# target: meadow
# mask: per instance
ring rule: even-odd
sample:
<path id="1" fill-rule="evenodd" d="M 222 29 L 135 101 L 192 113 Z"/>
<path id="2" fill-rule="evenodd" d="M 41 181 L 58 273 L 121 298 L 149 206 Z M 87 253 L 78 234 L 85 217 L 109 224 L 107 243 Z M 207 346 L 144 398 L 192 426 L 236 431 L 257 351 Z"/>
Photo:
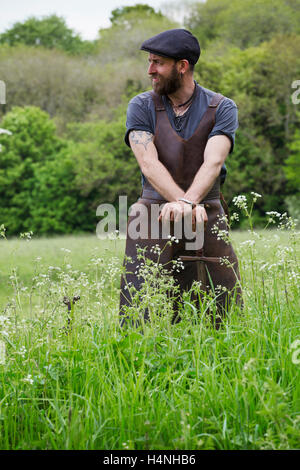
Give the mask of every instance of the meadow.
<path id="1" fill-rule="evenodd" d="M 0 449 L 9 449 L 295 449 L 300 447 L 300 396 L 299 373 L 300 356 L 299 313 L 299 267 L 297 263 L 297 240 L 299 235 L 289 218 L 273 213 L 268 216 L 276 222 L 272 230 L 254 230 L 251 224 L 249 231 L 232 231 L 231 235 L 240 263 L 244 302 L 244 309 L 233 306 L 219 329 L 215 329 L 206 312 L 214 306 L 213 294 L 203 298 L 198 312 L 187 294 L 182 309 L 182 322 L 172 326 L 168 316 L 156 315 L 154 307 L 151 323 L 144 324 L 141 330 L 131 327 L 121 329 L 118 322 L 119 288 L 125 241 L 116 237 L 101 241 L 93 235 L 38 238 L 28 233 L 17 239 L 6 239 L 3 227 L 0 248 Z M 169 307 L 159 289 L 151 293 L 152 304 L 167 312 Z M 69 312 L 66 298 L 71 299 L 79 297 Z"/>

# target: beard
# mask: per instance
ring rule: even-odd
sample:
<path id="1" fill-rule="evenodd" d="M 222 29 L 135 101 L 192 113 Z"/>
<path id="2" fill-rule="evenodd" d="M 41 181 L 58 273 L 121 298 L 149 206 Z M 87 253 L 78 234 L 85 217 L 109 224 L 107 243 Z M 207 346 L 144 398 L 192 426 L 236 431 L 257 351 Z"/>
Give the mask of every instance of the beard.
<path id="1" fill-rule="evenodd" d="M 182 80 L 180 72 L 177 71 L 175 64 L 174 64 L 173 68 L 169 77 L 161 77 L 163 76 L 157 74 L 156 76 L 159 78 L 159 82 L 153 83 L 152 85 L 153 89 L 157 94 L 162 95 L 169 95 L 174 93 L 180 88 L 182 84 Z"/>

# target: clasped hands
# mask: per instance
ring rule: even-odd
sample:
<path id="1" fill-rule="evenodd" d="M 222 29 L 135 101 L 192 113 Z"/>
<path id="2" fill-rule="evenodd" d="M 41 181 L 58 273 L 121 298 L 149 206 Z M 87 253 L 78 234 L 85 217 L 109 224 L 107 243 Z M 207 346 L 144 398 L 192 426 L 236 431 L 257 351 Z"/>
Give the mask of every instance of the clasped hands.
<path id="1" fill-rule="evenodd" d="M 192 209 L 191 205 L 183 201 L 173 201 L 165 204 L 160 213 L 158 220 L 161 221 L 171 221 L 178 222 L 184 217 L 192 215 L 192 230 L 195 231 L 196 229 L 196 225 L 203 222 L 205 227 L 208 220 L 207 214 L 205 209 L 203 205 L 197 205 Z"/>

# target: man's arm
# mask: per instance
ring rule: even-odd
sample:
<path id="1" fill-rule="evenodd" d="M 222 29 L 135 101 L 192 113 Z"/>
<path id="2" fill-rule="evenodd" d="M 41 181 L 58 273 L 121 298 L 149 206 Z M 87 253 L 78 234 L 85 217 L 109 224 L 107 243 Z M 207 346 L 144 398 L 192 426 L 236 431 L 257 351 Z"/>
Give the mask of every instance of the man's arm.
<path id="1" fill-rule="evenodd" d="M 175 201 L 179 198 L 184 196 L 184 191 L 177 185 L 168 171 L 163 164 L 159 161 L 157 151 L 153 141 L 153 134 L 146 131 L 138 131 L 132 130 L 129 135 L 129 140 L 131 148 L 137 160 L 142 172 L 153 187 L 162 197 L 168 201 Z"/>
<path id="2" fill-rule="evenodd" d="M 197 203 L 201 202 L 209 192 L 220 172 L 222 166 L 231 148 L 231 141 L 227 136 L 221 135 L 215 135 L 209 139 L 206 145 L 204 153 L 204 161 L 200 168 L 196 174 L 192 183 L 188 191 L 184 194 L 184 198 L 192 202 Z M 169 203 L 164 206 L 161 212 L 161 219 L 179 220 L 183 213 L 182 202 L 178 201 L 178 202 Z M 197 206 L 198 211 L 195 213 L 196 221 L 208 221 L 205 209 L 202 207 Z"/>
<path id="3" fill-rule="evenodd" d="M 183 216 L 187 208 L 185 203 L 181 201 L 177 202 L 178 198 L 183 197 L 185 192 L 177 185 L 168 171 L 162 163 L 158 160 L 158 156 L 156 148 L 153 142 L 153 134 L 146 131 L 131 131 L 129 135 L 129 140 L 132 150 L 136 157 L 142 172 L 153 187 L 165 199 L 172 202 L 165 204 L 158 219 L 179 221 Z M 195 218 L 196 222 L 207 221 L 207 215 L 205 209 L 202 207 L 198 207 L 195 213 Z"/>
<path id="4" fill-rule="evenodd" d="M 213 185 L 216 179 L 219 175 L 223 164 L 231 148 L 231 141 L 226 135 L 215 135 L 209 139 L 206 145 L 204 153 L 204 161 L 197 173 L 190 187 L 183 197 L 196 203 L 201 202 L 206 196 Z"/>

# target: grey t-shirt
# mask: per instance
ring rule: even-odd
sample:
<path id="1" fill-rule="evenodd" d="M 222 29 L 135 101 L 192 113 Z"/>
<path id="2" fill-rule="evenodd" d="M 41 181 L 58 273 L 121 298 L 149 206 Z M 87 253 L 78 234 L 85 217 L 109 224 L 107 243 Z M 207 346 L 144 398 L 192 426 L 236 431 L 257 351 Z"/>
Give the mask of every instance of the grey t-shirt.
<path id="1" fill-rule="evenodd" d="M 184 139 L 189 139 L 195 132 L 215 92 L 202 87 L 196 83 L 196 93 L 191 105 L 186 112 L 182 116 L 176 117 L 171 105 L 167 97 L 162 95 L 162 97 L 170 123 L 175 131 Z M 142 130 L 155 134 L 156 119 L 155 106 L 151 96 L 150 91 L 135 96 L 129 103 L 127 111 L 126 131 L 125 140 L 126 144 L 130 147 L 129 138 L 129 133 L 133 130 Z M 209 136 L 209 138 L 215 135 L 227 135 L 231 141 L 231 146 L 230 153 L 233 151 L 235 139 L 235 132 L 238 127 L 238 114 L 237 107 L 233 100 L 226 97 L 219 105 L 216 112 L 215 124 Z M 226 168 L 224 164 L 221 171 L 221 182 L 225 182 L 226 172 Z M 144 183 L 144 177 L 142 174 L 142 183 Z"/>

